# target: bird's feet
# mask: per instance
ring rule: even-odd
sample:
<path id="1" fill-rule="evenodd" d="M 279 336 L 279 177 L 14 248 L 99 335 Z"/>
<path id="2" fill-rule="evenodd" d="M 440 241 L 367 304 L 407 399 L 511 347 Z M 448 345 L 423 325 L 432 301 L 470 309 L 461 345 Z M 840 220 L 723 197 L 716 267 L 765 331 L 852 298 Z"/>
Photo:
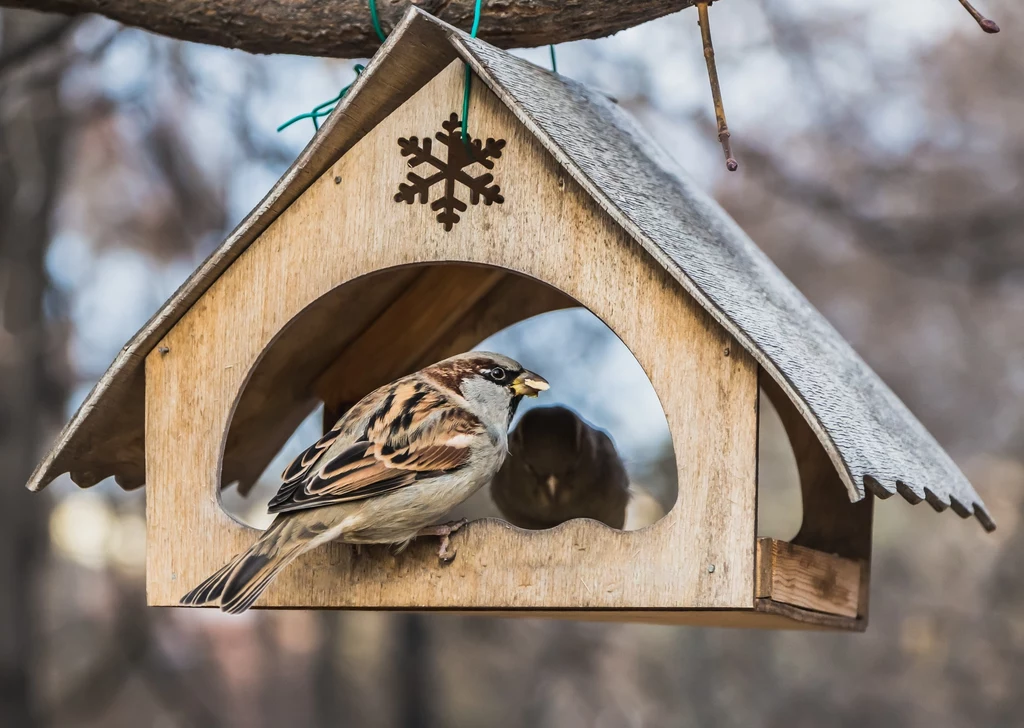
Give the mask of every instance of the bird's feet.
<path id="1" fill-rule="evenodd" d="M 457 550 L 450 548 L 451 544 L 451 535 L 457 531 L 469 522 L 465 519 L 459 519 L 459 520 L 437 525 L 425 527 L 418 532 L 416 536 L 437 536 L 441 539 L 438 553 L 438 557 L 441 562 L 447 564 L 453 562 L 457 554 Z"/>

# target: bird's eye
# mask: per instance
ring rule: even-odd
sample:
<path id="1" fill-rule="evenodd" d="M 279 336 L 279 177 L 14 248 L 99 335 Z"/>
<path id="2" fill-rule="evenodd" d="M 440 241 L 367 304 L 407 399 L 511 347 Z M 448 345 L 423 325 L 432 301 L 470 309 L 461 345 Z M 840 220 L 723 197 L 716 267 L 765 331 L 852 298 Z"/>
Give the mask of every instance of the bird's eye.
<path id="1" fill-rule="evenodd" d="M 499 366 L 495 366 L 487 372 L 487 374 L 491 380 L 497 383 L 500 383 L 506 380 L 508 375 L 507 371 L 503 368 Z"/>

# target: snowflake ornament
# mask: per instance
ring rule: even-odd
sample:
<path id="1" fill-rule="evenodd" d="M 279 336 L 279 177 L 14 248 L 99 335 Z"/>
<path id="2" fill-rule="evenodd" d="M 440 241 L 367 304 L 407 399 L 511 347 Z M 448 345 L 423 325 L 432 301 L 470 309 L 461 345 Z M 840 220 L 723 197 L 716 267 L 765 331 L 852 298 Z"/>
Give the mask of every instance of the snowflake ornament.
<path id="1" fill-rule="evenodd" d="M 449 232 L 460 219 L 459 213 L 467 210 L 467 204 L 456 196 L 457 183 L 469 189 L 469 202 L 475 206 L 482 200 L 486 206 L 504 201 L 498 185 L 492 184 L 494 177 L 490 172 L 473 176 L 466 170 L 476 164 L 491 170 L 506 142 L 488 138 L 485 145 L 480 139 L 470 139 L 469 144 L 464 142 L 461 135 L 462 124 L 457 114 L 453 113 L 442 125 L 444 132 L 435 133 L 435 139 L 448 148 L 445 161 L 432 154 L 432 140 L 428 138 L 421 141 L 416 137 L 398 139 L 403 156 L 410 157 L 408 164 L 411 169 L 427 163 L 437 171 L 426 178 L 410 171 L 394 197 L 394 201 L 412 204 L 418 197 L 420 203 L 427 204 L 431 187 L 444 181 L 443 194 L 431 204 L 431 209 L 438 212 L 436 219 Z"/>

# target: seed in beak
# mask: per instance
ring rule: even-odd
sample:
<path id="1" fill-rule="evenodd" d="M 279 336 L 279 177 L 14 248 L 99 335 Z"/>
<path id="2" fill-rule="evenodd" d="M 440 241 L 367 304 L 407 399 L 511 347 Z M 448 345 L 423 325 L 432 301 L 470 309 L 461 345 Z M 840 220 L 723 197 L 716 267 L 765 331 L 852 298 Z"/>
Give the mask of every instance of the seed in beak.
<path id="1" fill-rule="evenodd" d="M 538 375 L 532 372 L 524 371 L 511 383 L 511 388 L 515 395 L 520 396 L 524 396 L 536 397 L 539 392 L 547 390 L 551 387 L 548 382 Z"/>

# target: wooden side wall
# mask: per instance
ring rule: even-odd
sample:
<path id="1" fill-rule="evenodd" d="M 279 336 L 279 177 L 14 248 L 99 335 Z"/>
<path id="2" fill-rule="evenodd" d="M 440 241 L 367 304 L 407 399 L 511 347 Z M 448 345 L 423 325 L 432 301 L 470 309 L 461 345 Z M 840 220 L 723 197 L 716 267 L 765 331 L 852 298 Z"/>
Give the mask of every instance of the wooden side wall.
<path id="1" fill-rule="evenodd" d="M 641 532 L 619 532 L 591 521 L 573 521 L 551 531 L 525 532 L 495 520 L 472 523 L 453 538 L 460 555 L 451 566 L 438 566 L 435 542 L 417 543 L 397 558 L 382 546 L 355 560 L 345 546 L 333 543 L 292 565 L 261 599 L 259 606 L 478 609 L 753 609 L 754 587 L 757 369 L 750 356 L 590 201 L 482 83 L 474 85 L 469 128 L 474 136 L 506 139 L 506 146 L 493 171 L 505 199 L 502 205 L 470 207 L 454 230 L 446 233 L 427 205 L 394 203 L 393 196 L 409 170 L 397 144 L 398 137 L 430 137 L 462 102 L 462 65 L 453 64 L 352 148 L 263 234 L 190 310 L 147 359 L 148 602 L 167 606 L 255 539 L 255 532 L 233 521 L 219 506 L 217 491 L 227 430 L 246 379 L 268 343 L 306 306 L 346 282 L 379 269 L 415 263 L 464 262 L 498 266 L 548 283 L 588 307 L 617 333 L 644 367 L 666 410 L 680 474 L 678 504 L 665 518 Z M 352 378 L 392 363 L 358 358 L 346 360 Z"/>

